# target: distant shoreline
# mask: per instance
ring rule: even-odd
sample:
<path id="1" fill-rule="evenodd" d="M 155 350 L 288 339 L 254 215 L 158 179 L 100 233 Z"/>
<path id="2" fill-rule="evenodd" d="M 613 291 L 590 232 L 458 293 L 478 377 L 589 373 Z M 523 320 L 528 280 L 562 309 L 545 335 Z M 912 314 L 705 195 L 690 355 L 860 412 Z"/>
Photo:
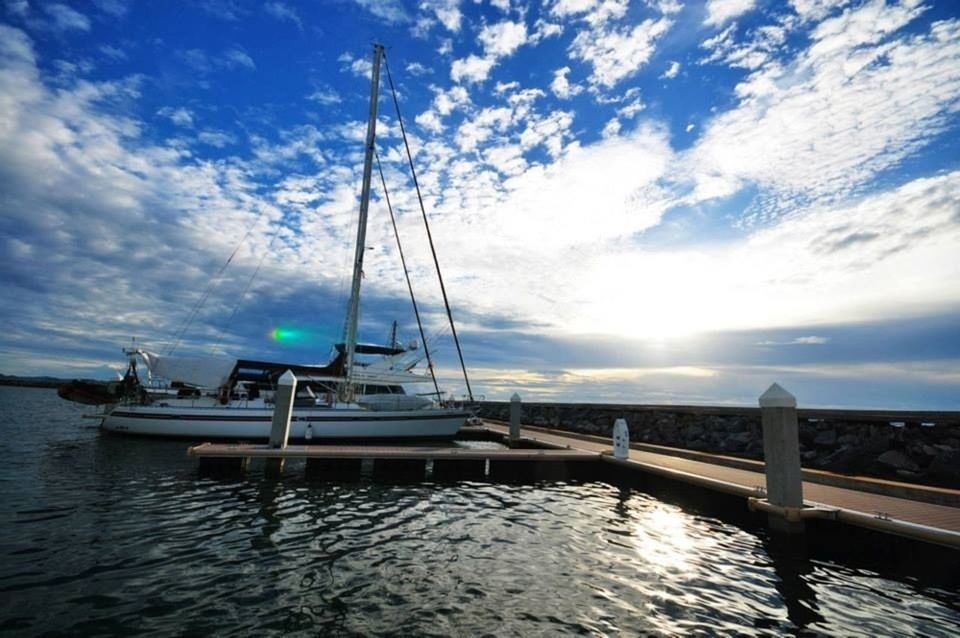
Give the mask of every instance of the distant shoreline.
<path id="1" fill-rule="evenodd" d="M 30 387 L 41 388 L 56 388 L 75 379 L 72 378 L 38 377 L 23 377 L 12 375 L 6 375 L 0 374 L 0 386 Z M 91 382 L 104 382 L 101 380 L 96 380 L 90 379 Z"/>

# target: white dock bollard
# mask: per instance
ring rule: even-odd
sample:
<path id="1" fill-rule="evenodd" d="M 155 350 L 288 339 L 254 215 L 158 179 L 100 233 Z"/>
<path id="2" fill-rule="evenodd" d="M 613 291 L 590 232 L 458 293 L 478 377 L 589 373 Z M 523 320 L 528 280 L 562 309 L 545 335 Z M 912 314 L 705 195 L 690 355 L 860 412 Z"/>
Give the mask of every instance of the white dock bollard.
<path id="1" fill-rule="evenodd" d="M 297 380 L 292 371 L 288 370 L 278 379 L 278 385 L 275 395 L 275 401 L 270 438 L 270 447 L 282 449 L 286 447 L 289 435 L 295 391 Z"/>
<path id="2" fill-rule="evenodd" d="M 762 423 L 767 499 L 771 505 L 784 508 L 803 508 L 802 479 L 799 449 L 798 423 L 795 397 L 775 382 L 759 399 Z M 793 522 L 771 513 L 768 518 L 772 529 L 794 533 L 802 532 L 804 528 L 802 520 Z"/>
<path id="3" fill-rule="evenodd" d="M 514 393 L 510 399 L 509 426 L 509 437 L 511 441 L 517 441 L 520 436 L 521 404 L 521 398 L 518 393 Z"/>
<path id="4" fill-rule="evenodd" d="M 618 459 L 629 459 L 629 432 L 627 424 L 624 418 L 620 418 L 615 421 L 613 432 L 613 449 L 614 457 Z"/>

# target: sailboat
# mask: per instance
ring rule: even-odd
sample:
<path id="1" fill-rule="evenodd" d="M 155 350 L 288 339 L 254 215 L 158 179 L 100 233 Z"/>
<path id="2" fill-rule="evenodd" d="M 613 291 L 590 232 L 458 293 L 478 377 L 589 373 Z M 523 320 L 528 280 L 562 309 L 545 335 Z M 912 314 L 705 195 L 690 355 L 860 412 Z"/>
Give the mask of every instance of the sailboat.
<path id="1" fill-rule="evenodd" d="M 413 347 L 367 345 L 357 343 L 360 291 L 375 141 L 379 82 L 383 46 L 375 45 L 358 229 L 350 299 L 348 305 L 345 341 L 337 346 L 338 354 L 327 366 L 296 365 L 220 357 L 192 358 L 159 355 L 139 348 L 128 349 L 129 362 L 125 386 L 136 386 L 137 361 L 144 362 L 152 374 L 172 380 L 178 389 L 175 395 L 151 396 L 141 385 L 137 392 L 128 392 L 120 403 L 108 404 L 100 425 L 104 430 L 129 434 L 176 437 L 263 440 L 269 438 L 273 409 L 273 392 L 280 376 L 288 370 L 299 380 L 290 429 L 290 439 L 371 439 L 452 438 L 471 414 L 462 407 L 445 407 L 430 399 L 404 392 L 404 383 L 429 381 L 430 377 L 413 373 L 408 359 Z M 373 355 L 381 357 L 373 362 L 361 362 L 357 355 Z"/>

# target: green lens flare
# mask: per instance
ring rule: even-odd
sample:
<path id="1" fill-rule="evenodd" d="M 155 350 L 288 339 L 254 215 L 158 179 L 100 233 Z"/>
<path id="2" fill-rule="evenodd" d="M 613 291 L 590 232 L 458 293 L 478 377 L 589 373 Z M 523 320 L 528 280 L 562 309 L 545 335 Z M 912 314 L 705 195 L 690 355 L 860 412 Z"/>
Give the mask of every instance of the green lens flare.
<path id="1" fill-rule="evenodd" d="M 304 340 L 305 335 L 303 331 L 299 329 L 286 327 L 276 327 L 270 333 L 270 338 L 279 343 L 294 343 Z"/>

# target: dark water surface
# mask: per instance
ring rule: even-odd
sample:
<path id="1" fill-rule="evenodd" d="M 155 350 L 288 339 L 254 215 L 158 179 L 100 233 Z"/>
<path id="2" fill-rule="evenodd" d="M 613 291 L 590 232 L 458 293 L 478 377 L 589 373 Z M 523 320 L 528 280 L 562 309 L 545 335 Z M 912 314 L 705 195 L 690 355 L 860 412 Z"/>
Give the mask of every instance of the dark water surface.
<path id="1" fill-rule="evenodd" d="M 960 631 L 959 575 L 929 579 L 903 570 L 886 574 L 882 555 L 871 568 L 789 550 L 757 528 L 670 503 L 670 498 L 600 482 L 503 485 L 481 483 L 388 485 L 369 482 L 324 484 L 293 475 L 274 482 L 255 472 L 240 480 L 201 478 L 183 443 L 104 436 L 80 416 L 86 408 L 61 401 L 52 390 L 0 387 L 0 556 L 0 632 L 23 636 L 44 633 L 117 635 L 248 634 L 278 633 L 362 635 L 779 635 L 788 634 L 957 636 Z M 957 561 L 957 552 L 942 549 L 944 561 Z"/>

